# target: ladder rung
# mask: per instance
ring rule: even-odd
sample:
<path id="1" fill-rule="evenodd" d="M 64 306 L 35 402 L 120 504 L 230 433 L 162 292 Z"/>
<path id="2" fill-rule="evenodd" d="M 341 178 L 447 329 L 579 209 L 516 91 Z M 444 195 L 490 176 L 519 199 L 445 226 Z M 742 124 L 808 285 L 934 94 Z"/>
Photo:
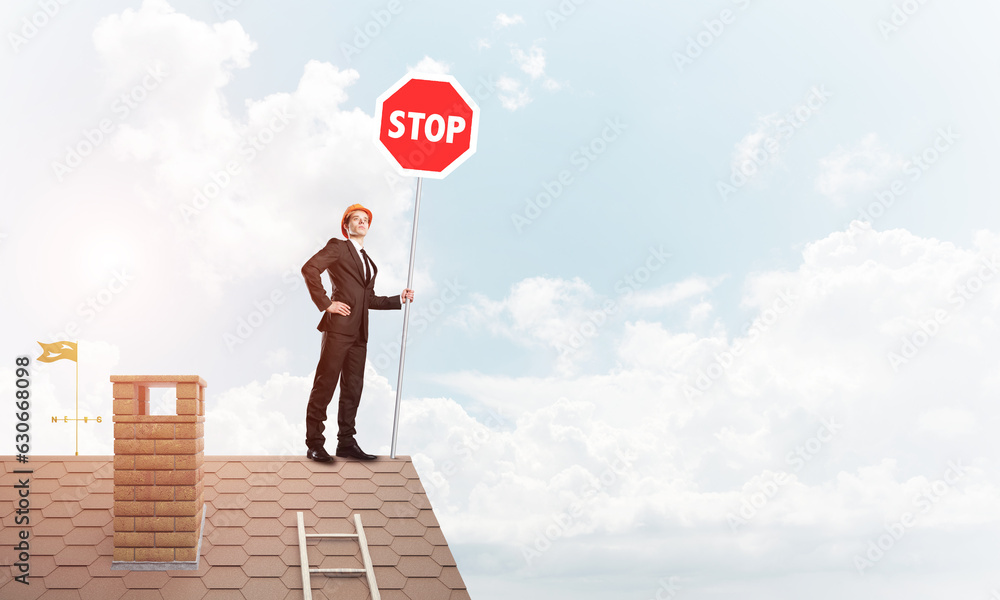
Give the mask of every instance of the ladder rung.
<path id="1" fill-rule="evenodd" d="M 356 538 L 359 536 L 357 534 L 345 533 L 332 533 L 328 534 L 316 533 L 314 534 L 305 534 L 305 538 Z"/>
<path id="2" fill-rule="evenodd" d="M 355 575 L 366 574 L 366 569 L 344 568 L 331 568 L 327 569 L 315 568 L 310 568 L 308 572 L 313 573 L 336 574 L 348 574 Z"/>

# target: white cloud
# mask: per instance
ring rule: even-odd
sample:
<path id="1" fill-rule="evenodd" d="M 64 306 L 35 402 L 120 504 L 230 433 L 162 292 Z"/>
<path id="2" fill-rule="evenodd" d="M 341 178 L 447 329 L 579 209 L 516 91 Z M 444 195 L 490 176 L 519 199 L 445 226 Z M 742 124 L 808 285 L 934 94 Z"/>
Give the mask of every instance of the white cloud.
<path id="1" fill-rule="evenodd" d="M 556 372 L 564 374 L 574 371 L 601 346 L 609 343 L 608 335 L 613 335 L 623 320 L 639 310 L 667 308 L 687 303 L 688 322 L 697 327 L 712 313 L 712 305 L 706 301 L 690 302 L 711 292 L 724 278 L 694 277 L 647 291 L 628 288 L 627 293 L 609 297 L 601 297 L 579 278 L 568 280 L 557 278 L 534 277 L 515 283 L 506 298 L 498 301 L 491 300 L 480 294 L 472 294 L 473 302 L 460 308 L 452 321 L 471 331 L 484 330 L 527 348 L 545 348 L 557 352 Z"/>
<path id="2" fill-rule="evenodd" d="M 547 92 L 553 93 L 563 88 L 565 84 L 545 75 L 546 64 L 545 51 L 536 45 L 532 46 L 526 51 L 511 43 L 511 57 L 520 70 L 530 77 L 530 82 L 526 84 L 519 80 L 505 75 L 499 78 L 497 86 L 500 90 L 500 99 L 503 107 L 512 111 L 524 107 L 532 101 L 530 90 L 535 81 L 540 81 L 539 86 Z"/>
<path id="3" fill-rule="evenodd" d="M 688 328 L 693 330 L 699 327 L 707 321 L 714 309 L 713 305 L 710 302 L 702 300 L 690 308 L 687 323 Z"/>
<path id="4" fill-rule="evenodd" d="M 93 254 L 96 245 L 114 244 L 117 262 L 92 277 L 106 277 L 115 269 L 126 268 L 136 281 L 116 299 L 115 321 L 101 323 L 105 335 L 138 335 L 129 324 L 144 318 L 143 309 L 160 301 L 165 290 L 185 290 L 171 295 L 171 319 L 151 319 L 143 336 L 160 337 L 177 320 L 188 318 L 191 328 L 212 320 L 224 290 L 235 284 L 257 283 L 247 304 L 290 273 L 296 277 L 301 264 L 329 238 L 339 234 L 339 214 L 348 203 L 362 201 L 377 215 L 368 242 L 379 248 L 380 285 L 403 288 L 406 275 L 412 181 L 399 179 L 371 142 L 372 116 L 344 105 L 359 73 L 314 60 L 304 65 L 296 89 L 229 106 L 222 92 L 236 70 L 247 66 L 256 45 L 236 21 L 209 25 L 175 12 L 161 0 L 148 0 L 140 7 L 101 19 L 93 34 L 103 85 L 109 89 L 107 116 L 116 126 L 105 142 L 60 184 L 40 193 L 39 202 L 75 201 L 45 223 L 45 235 L 62 239 L 84 256 Z M 89 269 L 73 269 L 68 280 L 58 281 L 43 275 L 25 282 L 42 298 L 65 298 L 65 285 L 85 298 L 104 283 L 90 280 Z M 62 269 L 63 256 L 55 251 L 33 254 L 30 272 L 43 274 Z M 124 115 L 115 101 L 123 91 L 143 99 Z M 95 214 L 116 214 L 127 227 L 108 219 L 92 219 L 84 229 L 77 224 Z M 447 68 L 427 57 L 416 67 L 439 72 Z M 418 268 L 415 285 L 427 282 L 426 272 Z M 52 326 L 54 331 L 72 320 L 65 317 Z M 26 228 L 24 236 L 39 235 Z"/>
<path id="5" fill-rule="evenodd" d="M 286 374 L 275 374 L 263 383 L 257 381 L 216 394 L 211 394 L 206 409 L 206 454 L 239 455 L 296 455 L 305 453 L 305 435 L 304 416 L 312 381 L 311 376 L 297 377 Z"/>
<path id="6" fill-rule="evenodd" d="M 760 171 L 765 169 L 769 164 L 778 164 L 781 154 L 787 146 L 788 135 L 784 133 L 782 128 L 784 121 L 779 114 L 775 113 L 758 118 L 755 129 L 742 138 L 734 147 L 731 167 L 732 171 L 741 173 L 749 179 L 756 177 Z"/>
<path id="7" fill-rule="evenodd" d="M 508 27 L 517 24 L 524 24 L 525 22 L 522 16 L 518 14 L 511 15 L 509 16 L 504 13 L 498 13 L 494 20 L 494 27 L 498 29 Z"/>
<path id="8" fill-rule="evenodd" d="M 499 301 L 492 301 L 481 295 L 473 295 L 474 303 L 463 307 L 454 319 L 469 329 L 484 329 L 527 347 L 536 346 L 558 349 L 567 347 L 583 323 L 588 322 L 588 315 L 597 308 L 595 304 L 596 297 L 592 289 L 579 278 L 570 280 L 535 277 L 516 283 L 506 298 Z M 569 367 L 570 358 L 564 356 L 564 367 Z"/>
<path id="9" fill-rule="evenodd" d="M 176 12 L 166 0 L 144 0 L 138 11 L 130 8 L 119 14 L 102 18 L 95 28 L 92 37 L 95 48 L 103 60 L 102 74 L 111 90 L 132 82 L 136 73 L 144 71 L 147 63 L 160 61 L 185 68 L 172 71 L 172 77 L 183 77 L 197 101 L 188 95 L 188 102 L 175 105 L 200 109 L 205 104 L 219 104 L 219 98 L 211 98 L 213 90 L 224 85 L 232 79 L 234 69 L 248 67 L 250 54 L 258 47 L 235 20 L 209 25 Z"/>
<path id="10" fill-rule="evenodd" d="M 679 282 L 667 284 L 656 289 L 638 292 L 626 299 L 625 303 L 631 307 L 638 308 L 661 308 L 671 306 L 693 297 L 705 295 L 710 292 L 723 281 L 725 277 L 708 278 L 697 276 L 693 276 Z"/>
<path id="11" fill-rule="evenodd" d="M 423 73 L 430 74 L 445 75 L 449 73 L 450 69 L 449 65 L 434 59 L 428 56 L 424 56 L 414 67 L 408 67 L 408 72 L 413 73 Z"/>
<path id="12" fill-rule="evenodd" d="M 283 347 L 268 351 L 263 362 L 269 369 L 277 371 L 286 368 L 289 363 L 290 353 L 288 349 Z"/>
<path id="13" fill-rule="evenodd" d="M 853 557 L 884 532 L 883 524 L 908 509 L 917 517 L 909 542 L 933 554 L 933 536 L 997 525 L 994 505 L 1000 497 L 1000 479 L 988 467 L 994 443 L 973 424 L 1000 418 L 989 401 L 1000 389 L 994 370 L 1000 362 L 993 311 L 1000 305 L 1000 279 L 986 262 L 1000 256 L 1000 236 L 982 231 L 968 250 L 896 230 L 880 232 L 857 227 L 808 244 L 797 270 L 761 272 L 746 279 L 742 305 L 752 313 L 745 324 L 705 336 L 647 321 L 626 321 L 616 352 L 617 363 L 604 373 L 560 374 L 558 360 L 549 378 L 456 373 L 439 376 L 438 381 L 500 415 L 489 430 L 473 437 L 478 425 L 445 400 L 421 406 L 427 428 L 418 428 L 421 473 L 440 482 L 429 490 L 456 542 L 490 539 L 509 566 L 528 574 L 594 559 L 608 536 L 668 539 L 696 564 L 726 571 L 795 558 L 795 569 L 853 569 Z M 532 279 L 523 282 L 502 302 L 480 298 L 473 311 L 499 335 L 544 342 L 562 327 L 567 311 L 592 299 L 586 283 Z M 895 371 L 888 358 L 940 309 L 948 314 L 931 338 L 915 336 L 922 347 Z M 950 460 L 969 469 L 925 510 L 920 496 L 944 478 Z M 644 538 L 628 558 L 656 568 L 648 559 L 651 543 L 659 559 L 682 559 L 681 553 Z M 727 518 L 752 497 L 765 499 L 731 535 Z M 692 280 L 671 289 L 679 299 L 710 290 L 711 284 Z M 704 391 L 685 394 L 712 365 L 727 365 Z M 893 551 L 875 571 L 906 565 L 907 551 Z M 732 546 L 721 559 L 715 552 L 722 534 Z M 952 293 L 962 287 L 981 290 L 967 299 Z M 928 435 L 948 438 L 948 447 L 927 443 Z M 796 557 L 800 544 L 822 550 Z"/>
<path id="14" fill-rule="evenodd" d="M 502 76 L 496 81 L 496 86 L 500 91 L 499 98 L 503 107 L 508 110 L 513 111 L 528 105 L 532 100 L 528 90 L 524 88 L 521 82 L 506 76 Z"/>
<path id="15" fill-rule="evenodd" d="M 542 84 L 542 87 L 549 92 L 553 92 L 558 91 L 564 87 L 563 84 L 551 78 L 546 78 Z"/>
<path id="16" fill-rule="evenodd" d="M 879 140 L 877 135 L 873 133 L 865 136 L 858 145 L 850 149 L 839 147 L 830 154 L 820 160 L 820 173 L 815 184 L 818 191 L 839 205 L 843 205 L 856 196 L 874 191 L 878 185 L 886 183 L 893 175 L 900 175 L 906 161 L 903 157 L 889 152 Z"/>
<path id="17" fill-rule="evenodd" d="M 518 46 L 512 46 L 511 52 L 513 57 L 519 68 L 533 79 L 537 79 L 544 75 L 546 62 L 544 50 L 536 46 L 532 46 L 528 51 L 521 50 Z"/>
<path id="18" fill-rule="evenodd" d="M 513 111 L 525 107 L 533 101 L 531 91 L 540 88 L 552 94 L 564 88 L 566 84 L 546 75 L 546 58 L 544 49 L 536 45 L 532 45 L 529 49 L 525 50 L 513 43 L 509 45 L 512 60 L 520 71 L 529 76 L 526 82 L 514 77 L 504 74 L 499 77 L 496 84 L 499 91 L 499 98 L 503 107 L 508 110 Z M 479 48 L 489 47 L 490 43 L 480 39 Z"/>
<path id="19" fill-rule="evenodd" d="M 125 185 L 151 206 L 154 217 L 174 222 L 173 235 L 163 241 L 177 262 L 190 262 L 189 266 L 168 271 L 193 273 L 209 290 L 218 289 L 222 282 L 296 269 L 321 241 L 337 234 L 338 207 L 330 206 L 326 190 L 336 189 L 345 203 L 362 199 L 379 217 L 371 236 L 386 259 L 407 255 L 401 236 L 409 189 L 395 189 L 385 183 L 392 171 L 371 142 L 372 117 L 360 111 L 340 108 L 348 99 L 347 89 L 358 81 L 358 72 L 317 61 L 306 63 L 296 90 L 245 101 L 245 116 L 239 116 L 226 104 L 221 92 L 237 68 L 247 67 L 255 45 L 235 20 L 210 26 L 174 12 L 163 0 L 147 0 L 140 9 L 103 19 L 93 34 L 100 58 L 113 79 L 129 82 L 142 74 L 146 64 L 163 65 L 167 76 L 113 138 L 114 161 L 84 165 L 96 177 Z M 425 56 L 415 68 L 433 72 L 446 71 L 445 66 Z M 389 265 L 400 263 L 383 259 L 385 281 L 403 280 Z M 103 203 L 123 194 L 107 189 Z"/>

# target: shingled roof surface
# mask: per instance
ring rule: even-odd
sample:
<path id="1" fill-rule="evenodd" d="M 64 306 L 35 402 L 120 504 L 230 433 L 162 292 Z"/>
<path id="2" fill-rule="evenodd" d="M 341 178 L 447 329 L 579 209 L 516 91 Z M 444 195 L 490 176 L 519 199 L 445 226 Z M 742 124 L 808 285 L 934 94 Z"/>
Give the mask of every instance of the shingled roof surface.
<path id="1" fill-rule="evenodd" d="M 339 458 L 331 465 L 296 457 L 205 456 L 205 496 L 206 518 L 198 571 L 111 571 L 113 548 L 113 462 L 111 457 L 34 456 L 26 466 L 13 462 L 13 457 L 3 457 L 0 503 L 3 537 L 0 553 L 5 575 L 0 580 L 0 599 L 147 600 L 230 600 L 297 600 L 303 597 L 295 512 L 303 512 L 307 533 L 354 533 L 352 514 L 361 514 L 382 599 L 388 600 L 461 600 L 470 598 L 417 474 L 409 457 L 360 461 Z M 17 498 L 15 469 L 31 468 L 30 586 L 14 581 L 16 532 L 23 527 L 14 523 Z M 309 541 L 308 552 L 312 568 L 363 567 L 357 540 L 323 539 Z M 365 599 L 370 597 L 365 577 L 343 578 L 312 574 L 313 598 Z"/>

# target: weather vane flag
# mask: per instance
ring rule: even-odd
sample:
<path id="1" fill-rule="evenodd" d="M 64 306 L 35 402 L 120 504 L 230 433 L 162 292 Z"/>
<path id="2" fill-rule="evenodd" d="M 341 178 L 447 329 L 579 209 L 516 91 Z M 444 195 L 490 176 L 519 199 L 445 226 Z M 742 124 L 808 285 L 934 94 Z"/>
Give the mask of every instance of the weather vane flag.
<path id="1" fill-rule="evenodd" d="M 36 342 L 43 348 L 43 354 L 36 359 L 41 362 L 50 363 L 60 360 L 65 359 L 77 362 L 77 356 L 78 344 L 74 342 L 62 341 L 48 344 L 40 342 Z"/>
<path id="2" fill-rule="evenodd" d="M 43 353 L 36 359 L 40 362 L 49 363 L 55 362 L 61 360 L 70 360 L 76 363 L 76 416 L 73 420 L 68 417 L 63 417 L 63 422 L 67 422 L 71 420 L 76 423 L 75 444 L 75 455 L 79 455 L 78 447 L 79 429 L 79 381 L 78 342 L 60 341 L 59 342 L 49 343 L 36 342 L 42 347 Z M 59 422 L 58 417 L 53 416 L 51 422 Z M 99 423 L 102 417 L 98 416 L 94 420 Z M 90 418 L 85 416 L 82 420 L 86 423 Z"/>

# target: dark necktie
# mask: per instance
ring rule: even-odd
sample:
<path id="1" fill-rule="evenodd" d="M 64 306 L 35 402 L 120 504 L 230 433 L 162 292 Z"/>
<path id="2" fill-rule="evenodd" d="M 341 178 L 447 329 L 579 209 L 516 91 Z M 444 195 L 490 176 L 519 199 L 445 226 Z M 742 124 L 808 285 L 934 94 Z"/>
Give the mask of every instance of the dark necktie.
<path id="1" fill-rule="evenodd" d="M 371 276 L 370 259 L 364 249 L 362 247 L 361 252 L 363 259 L 363 261 L 365 264 L 365 280 L 366 286 L 371 280 Z"/>

